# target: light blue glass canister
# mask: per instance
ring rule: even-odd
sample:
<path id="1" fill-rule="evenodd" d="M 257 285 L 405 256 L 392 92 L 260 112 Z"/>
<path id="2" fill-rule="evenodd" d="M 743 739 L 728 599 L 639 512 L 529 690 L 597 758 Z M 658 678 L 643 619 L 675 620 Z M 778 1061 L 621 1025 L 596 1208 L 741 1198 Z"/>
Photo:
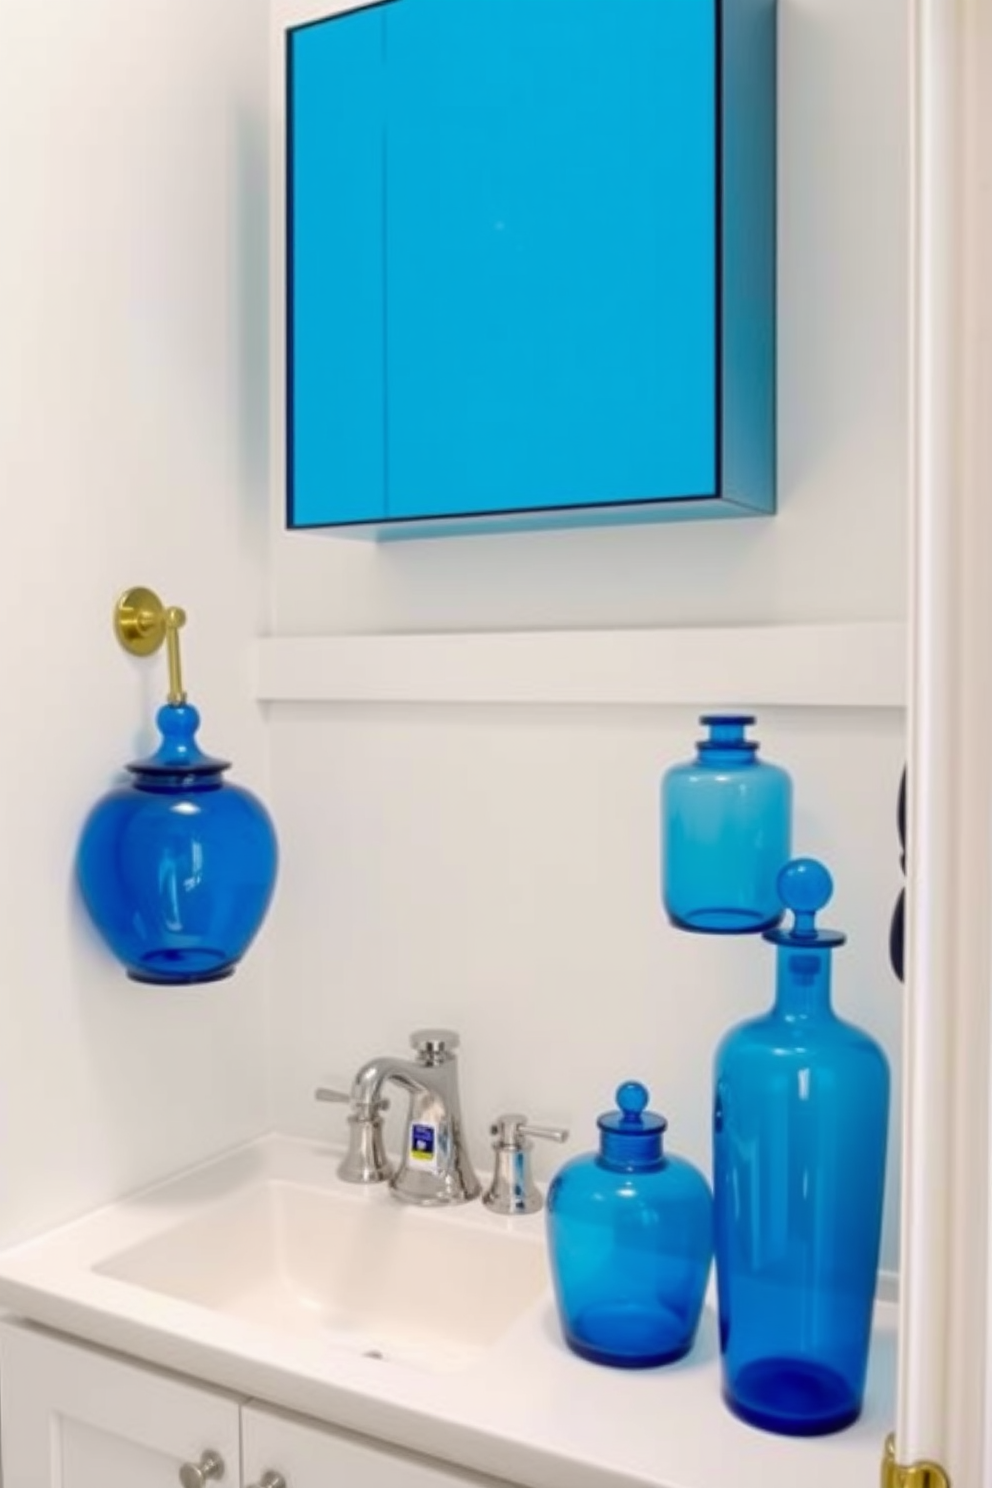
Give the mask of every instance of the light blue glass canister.
<path id="1" fill-rule="evenodd" d="M 731 1031 L 720 1045 L 715 1062 L 714 1149 L 715 1232 L 724 1397 L 731 1409 L 750 1424 L 787 1435 L 815 1435 L 839 1430 L 858 1418 L 863 1401 L 880 1241 L 889 1101 L 889 1071 L 884 1053 L 870 1037 L 833 1014 L 830 997 L 832 952 L 846 937 L 816 927 L 815 916 L 833 892 L 829 872 L 813 859 L 790 862 L 780 876 L 781 899 L 794 915 L 793 927 L 767 931 L 766 938 L 778 947 L 776 1000 L 770 1012 Z"/>
<path id="2" fill-rule="evenodd" d="M 552 1273 L 563 1333 L 570 1349 L 593 1362 L 628 1368 L 648 1367 L 675 1361 L 690 1350 L 696 1333 L 712 1259 L 712 1196 L 706 1180 L 690 1163 L 663 1151 L 664 1118 L 646 1109 L 649 1097 L 646 1087 L 629 1081 L 617 1089 L 617 1110 L 599 1116 L 600 1151 L 573 1159 L 556 1174 L 547 1197 L 547 1225 Z"/>
<path id="3" fill-rule="evenodd" d="M 704 715 L 700 720 L 709 730 L 709 737 L 698 742 L 696 758 L 668 769 L 663 779 L 661 808 L 663 901 L 671 922 L 681 929 L 720 934 L 757 932 L 779 923 L 782 911 L 775 880 L 791 853 L 792 786 L 790 776 L 783 768 L 758 759 L 758 743 L 745 737 L 745 729 L 756 721 L 749 715 Z"/>

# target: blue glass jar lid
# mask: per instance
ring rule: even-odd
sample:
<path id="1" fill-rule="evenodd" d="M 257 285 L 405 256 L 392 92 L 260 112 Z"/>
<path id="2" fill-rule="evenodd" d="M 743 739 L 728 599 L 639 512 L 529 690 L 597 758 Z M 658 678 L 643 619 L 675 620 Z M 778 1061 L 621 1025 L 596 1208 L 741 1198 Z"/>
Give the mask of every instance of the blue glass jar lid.
<path id="1" fill-rule="evenodd" d="M 833 880 L 825 865 L 813 858 L 798 858 L 790 861 L 779 872 L 777 882 L 779 896 L 786 908 L 794 913 L 792 926 L 772 928 L 764 932 L 763 938 L 777 945 L 821 948 L 830 949 L 846 943 L 846 935 L 839 931 L 817 928 L 815 915 L 829 902 L 833 892 Z"/>
<path id="2" fill-rule="evenodd" d="M 737 714 L 707 714 L 700 717 L 699 722 L 710 730 L 708 738 L 697 741 L 697 747 L 700 751 L 713 750 L 733 750 L 753 754 L 759 749 L 758 742 L 747 739 L 744 732 L 747 727 L 752 725 L 757 721 L 753 715 Z"/>
<path id="3" fill-rule="evenodd" d="M 230 762 L 210 756 L 200 749 L 195 736 L 200 723 L 199 711 L 191 704 L 166 704 L 161 707 L 155 717 L 161 736 L 160 744 L 153 754 L 128 764 L 126 768 L 134 774 L 150 776 L 207 776 L 220 774 L 230 768 Z"/>
<path id="4" fill-rule="evenodd" d="M 629 1081 L 619 1085 L 616 1094 L 618 1109 L 601 1115 L 597 1122 L 601 1132 L 601 1154 L 608 1160 L 627 1166 L 655 1166 L 662 1158 L 662 1136 L 667 1127 L 665 1118 L 646 1109 L 650 1098 L 648 1088 L 639 1082 Z"/>

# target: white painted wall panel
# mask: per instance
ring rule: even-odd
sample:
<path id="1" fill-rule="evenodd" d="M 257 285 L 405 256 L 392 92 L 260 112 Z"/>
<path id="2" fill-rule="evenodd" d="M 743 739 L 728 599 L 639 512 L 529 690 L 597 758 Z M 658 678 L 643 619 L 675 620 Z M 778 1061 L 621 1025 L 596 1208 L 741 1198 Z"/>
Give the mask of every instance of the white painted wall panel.
<path id="1" fill-rule="evenodd" d="M 46 1225 L 256 1132 L 265 1122 L 260 1056 L 262 967 L 257 956 L 230 982 L 210 989 L 163 993 L 127 982 L 85 923 L 73 884 L 73 854 L 82 817 L 127 759 L 149 746 L 152 711 L 164 694 L 164 661 L 133 663 L 117 647 L 108 624 L 112 600 L 128 583 L 147 582 L 190 611 L 185 643 L 190 694 L 205 710 L 205 746 L 236 759 L 240 779 L 267 789 L 264 732 L 241 667 L 247 639 L 259 630 L 266 531 L 267 12 L 264 0 L 3 0 L 0 17 L 0 683 L 0 1241 Z"/>
<path id="2" fill-rule="evenodd" d="M 411 1029 L 433 1023 L 457 1028 L 463 1036 L 463 1103 L 474 1156 L 481 1172 L 488 1168 L 488 1122 L 504 1109 L 572 1127 L 571 1153 L 595 1145 L 595 1120 L 622 1079 L 640 1078 L 651 1086 L 654 1106 L 669 1117 L 671 1147 L 710 1169 L 711 1062 L 716 1043 L 731 1023 L 766 1009 L 774 986 L 775 950 L 760 940 L 688 936 L 669 927 L 660 906 L 658 796 L 661 770 L 686 755 L 698 732 L 693 711 L 672 709 L 293 707 L 274 711 L 275 802 L 283 832 L 287 870 L 273 934 L 278 950 L 271 1000 L 277 1126 L 341 1140 L 344 1109 L 313 1103 L 316 1084 L 346 1085 L 364 1058 L 404 1050 Z M 901 713 L 769 710 L 758 729 L 767 754 L 792 770 L 797 794 L 795 848 L 824 857 L 836 876 L 836 896 L 823 920 L 848 932 L 851 942 L 834 955 L 837 1010 L 879 1036 L 893 1059 L 897 1113 L 901 990 L 888 966 L 888 921 L 900 885 L 894 799 L 904 751 Z M 899 1173 L 898 1139 L 892 1144 L 883 1264 L 895 1266 Z M 560 1148 L 536 1144 L 537 1171 L 546 1177 L 563 1158 Z"/>
<path id="3" fill-rule="evenodd" d="M 271 1000 L 276 1120 L 288 1129 L 339 1134 L 341 1116 L 310 1102 L 317 1081 L 345 1082 L 366 1055 L 401 1048 L 408 1030 L 426 1021 L 451 1022 L 464 1033 L 465 1098 L 477 1160 L 485 1166 L 487 1121 L 505 1107 L 574 1126 L 573 1151 L 590 1146 L 593 1120 L 620 1078 L 641 1073 L 672 1122 L 672 1146 L 708 1165 L 709 1063 L 721 1031 L 768 1000 L 774 956 L 760 944 L 684 938 L 666 927 L 658 902 L 656 783 L 665 763 L 684 757 L 697 730 L 692 712 L 649 705 L 677 700 L 662 684 L 642 709 L 467 705 L 472 680 L 446 703 L 417 701 L 416 678 L 431 671 L 425 648 L 380 706 L 366 706 L 377 679 L 350 678 L 333 706 L 318 701 L 328 676 L 293 678 L 294 697 L 271 708 L 276 801 L 286 846 L 286 877 L 273 936 L 277 957 Z M 906 617 L 908 172 L 907 12 L 898 0 L 780 0 L 779 438 L 780 514 L 768 520 L 437 540 L 388 546 L 282 530 L 282 329 L 278 291 L 273 316 L 273 592 L 277 655 L 286 638 L 364 633 L 747 626 L 898 621 Z M 849 930 L 852 944 L 837 956 L 838 1007 L 881 1036 L 898 1070 L 901 993 L 887 966 L 888 922 L 900 881 L 894 803 L 904 752 L 903 713 L 763 710 L 761 733 L 773 755 L 794 769 L 798 792 L 797 848 L 823 854 L 838 879 L 831 921 Z M 895 1265 L 899 1171 L 893 1144 L 883 1263 Z M 275 99 L 273 262 L 278 287 L 281 257 L 278 95 Z M 795 659 L 815 678 L 819 655 L 814 643 Z M 445 685 L 440 670 L 423 694 L 435 698 Z M 404 643 L 383 642 L 382 654 L 402 658 Z M 561 1154 L 537 1153 L 544 1174 Z M 363 641 L 341 654 L 358 665 Z"/>

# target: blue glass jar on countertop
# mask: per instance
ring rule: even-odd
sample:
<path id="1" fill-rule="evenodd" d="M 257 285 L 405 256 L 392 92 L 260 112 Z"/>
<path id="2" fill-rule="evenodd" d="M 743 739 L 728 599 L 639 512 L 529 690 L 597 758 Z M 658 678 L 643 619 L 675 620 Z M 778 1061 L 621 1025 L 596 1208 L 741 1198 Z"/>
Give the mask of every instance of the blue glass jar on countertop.
<path id="1" fill-rule="evenodd" d="M 831 1009 L 831 958 L 844 935 L 815 927 L 815 916 L 833 892 L 829 872 L 814 859 L 799 859 L 788 864 L 780 875 L 781 898 L 794 915 L 793 927 L 767 931 L 765 938 L 777 946 L 777 989 L 772 1011 L 731 1031 L 721 1043 L 715 1060 L 714 1163 L 716 1253 L 724 1397 L 733 1412 L 753 1425 L 788 1435 L 817 1435 L 841 1429 L 857 1419 L 863 1402 L 880 1242 L 889 1102 L 889 1070 L 884 1052 L 870 1036 L 838 1018 Z"/>
<path id="2" fill-rule="evenodd" d="M 777 875 L 791 854 L 792 784 L 785 769 L 758 759 L 758 743 L 745 737 L 745 729 L 756 721 L 749 715 L 718 714 L 702 716 L 700 722 L 709 728 L 709 737 L 698 742 L 696 759 L 671 767 L 663 777 L 661 806 L 663 899 L 670 921 L 680 929 L 719 934 L 758 932 L 779 922 L 782 911 L 776 887 Z"/>
<path id="3" fill-rule="evenodd" d="M 162 985 L 185 985 L 219 980 L 232 973 L 260 927 L 272 896 L 277 866 L 276 836 L 267 810 L 252 793 L 223 779 L 229 763 L 203 753 L 195 739 L 200 716 L 194 707 L 184 702 L 165 704 L 156 715 L 162 739 L 155 753 L 128 766 L 133 781 L 111 791 L 96 804 L 84 824 L 77 856 L 77 878 L 90 916 L 132 980 Z"/>
<path id="4" fill-rule="evenodd" d="M 570 1349 L 594 1362 L 628 1368 L 649 1367 L 675 1361 L 689 1351 L 696 1335 L 713 1253 L 711 1192 L 705 1178 L 690 1163 L 663 1151 L 664 1118 L 647 1110 L 649 1095 L 644 1085 L 629 1081 L 617 1089 L 618 1110 L 599 1116 L 600 1150 L 571 1160 L 554 1177 L 547 1197 L 547 1227 L 552 1274 L 562 1331 Z"/>

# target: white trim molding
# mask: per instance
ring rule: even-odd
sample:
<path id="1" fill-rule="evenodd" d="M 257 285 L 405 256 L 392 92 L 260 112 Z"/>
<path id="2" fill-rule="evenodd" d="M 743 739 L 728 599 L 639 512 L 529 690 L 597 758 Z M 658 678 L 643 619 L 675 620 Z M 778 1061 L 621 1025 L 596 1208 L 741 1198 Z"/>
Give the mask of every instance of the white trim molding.
<path id="1" fill-rule="evenodd" d="M 254 690 L 260 701 L 282 703 L 530 704 L 760 706 L 899 708 L 905 704 L 906 627 L 898 623 L 723 628 L 360 635 L 265 639 L 256 642 Z"/>
<path id="2" fill-rule="evenodd" d="M 992 586 L 989 569 L 992 540 L 988 262 L 992 253 L 992 214 L 989 210 L 989 132 L 979 127 L 992 52 L 992 0 L 912 0 L 912 169 L 911 588 L 909 753 L 908 978 L 904 1060 L 902 1254 L 896 1457 L 902 1465 L 935 1460 L 961 1488 L 992 1482 L 989 1436 L 990 1052 L 992 860 Z"/>

